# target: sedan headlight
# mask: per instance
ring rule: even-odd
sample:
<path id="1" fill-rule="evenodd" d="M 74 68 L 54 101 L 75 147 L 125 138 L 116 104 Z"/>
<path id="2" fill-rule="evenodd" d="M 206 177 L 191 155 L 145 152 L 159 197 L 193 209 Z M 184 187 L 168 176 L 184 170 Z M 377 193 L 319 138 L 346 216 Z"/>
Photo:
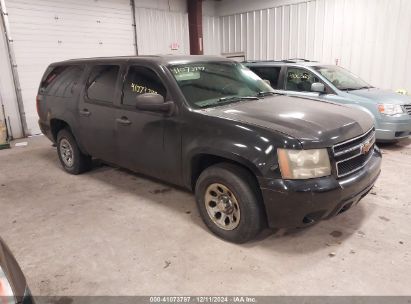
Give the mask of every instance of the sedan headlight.
<path id="1" fill-rule="evenodd" d="M 10 284 L 3 270 L 0 265 L 0 303 L 13 304 L 15 303 L 15 300 L 13 292 Z"/>
<path id="2" fill-rule="evenodd" d="M 404 113 L 404 111 L 401 105 L 395 104 L 378 104 L 378 109 L 381 114 L 388 115 L 395 115 Z"/>
<path id="3" fill-rule="evenodd" d="M 331 167 L 328 153 L 326 149 L 297 150 L 285 149 L 279 148 L 277 151 L 280 169 L 283 179 L 307 179 L 331 175 Z"/>

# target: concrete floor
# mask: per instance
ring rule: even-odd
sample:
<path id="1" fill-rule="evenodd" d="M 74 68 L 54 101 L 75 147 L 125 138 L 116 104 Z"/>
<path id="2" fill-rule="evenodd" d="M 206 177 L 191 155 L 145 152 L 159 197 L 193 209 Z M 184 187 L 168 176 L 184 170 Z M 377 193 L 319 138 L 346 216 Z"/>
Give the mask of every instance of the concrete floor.
<path id="1" fill-rule="evenodd" d="M 306 229 L 277 233 L 245 245 L 236 245 L 224 242 L 210 234 L 199 218 L 193 195 L 179 189 L 118 169 L 100 165 L 90 172 L 77 177 L 64 173 L 57 159 L 56 150 L 45 137 L 36 137 L 28 140 L 28 146 L 0 151 L 0 233 L 15 254 L 27 277 L 34 295 L 238 295 L 410 295 L 411 261 L 410 257 L 411 239 L 411 140 L 406 140 L 399 144 L 383 147 L 384 155 L 382 173 L 373 191 L 356 207 L 337 217 Z"/>

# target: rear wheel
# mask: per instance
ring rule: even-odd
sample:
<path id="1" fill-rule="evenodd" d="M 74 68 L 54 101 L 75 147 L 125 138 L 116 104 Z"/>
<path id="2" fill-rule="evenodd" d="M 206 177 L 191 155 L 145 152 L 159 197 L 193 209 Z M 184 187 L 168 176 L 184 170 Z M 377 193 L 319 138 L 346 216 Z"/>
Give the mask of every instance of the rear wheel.
<path id="1" fill-rule="evenodd" d="M 58 155 L 61 163 L 66 172 L 73 174 L 79 174 L 83 172 L 87 171 L 91 168 L 92 162 L 91 157 L 82 153 L 78 147 L 77 143 L 74 137 L 69 130 L 63 129 L 58 133 L 57 138 L 57 145 Z"/>
<path id="2" fill-rule="evenodd" d="M 261 231 L 264 221 L 264 214 L 260 198 L 255 180 L 248 171 L 238 166 L 226 163 L 222 163 L 210 167 L 203 171 L 197 181 L 195 191 L 197 204 L 202 218 L 204 222 L 211 231 L 218 236 L 228 241 L 236 243 L 243 243 L 252 239 Z"/>

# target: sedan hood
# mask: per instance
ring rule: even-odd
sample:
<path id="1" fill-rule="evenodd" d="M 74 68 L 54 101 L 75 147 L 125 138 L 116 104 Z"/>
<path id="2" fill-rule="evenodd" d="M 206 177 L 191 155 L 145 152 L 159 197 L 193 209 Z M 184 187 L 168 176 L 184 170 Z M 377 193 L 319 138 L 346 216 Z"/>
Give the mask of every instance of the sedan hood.
<path id="1" fill-rule="evenodd" d="M 376 103 L 380 103 L 401 104 L 399 105 L 407 104 L 411 104 L 411 97 L 406 95 L 404 95 L 388 90 L 381 90 L 376 88 L 372 88 L 370 89 L 366 89 L 350 91 L 347 92 L 347 95 L 355 95 L 361 97 L 366 98 L 375 102 Z"/>
<path id="2" fill-rule="evenodd" d="M 365 112 L 340 105 L 315 99 L 311 99 L 286 96 L 270 96 L 263 99 L 239 102 L 228 105 L 205 109 L 200 111 L 205 114 L 237 121 L 244 123 L 261 127 L 285 134 L 299 140 L 305 149 L 329 147 L 335 144 L 360 135 L 364 133 L 373 127 L 373 118 Z"/>

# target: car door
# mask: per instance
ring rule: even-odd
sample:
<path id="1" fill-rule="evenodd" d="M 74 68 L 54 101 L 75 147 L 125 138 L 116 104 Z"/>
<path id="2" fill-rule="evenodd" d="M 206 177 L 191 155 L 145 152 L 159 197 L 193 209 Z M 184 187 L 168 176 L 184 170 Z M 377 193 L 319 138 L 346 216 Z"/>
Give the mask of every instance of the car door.
<path id="1" fill-rule="evenodd" d="M 115 114 L 115 106 L 116 100 L 120 98 L 120 72 L 121 66 L 118 64 L 97 64 L 88 66 L 88 77 L 83 91 L 80 97 L 78 109 L 81 142 L 86 151 L 94 157 L 110 162 L 116 162 L 115 131 L 116 127 L 114 118 Z"/>
<path id="2" fill-rule="evenodd" d="M 161 71 L 143 63 L 139 64 L 131 63 L 125 74 L 122 89 L 122 97 L 119 108 L 116 112 L 116 121 L 118 154 L 122 166 L 129 168 L 135 171 L 156 177 L 176 184 L 180 184 L 181 144 L 180 123 L 177 115 L 170 116 L 163 113 L 151 111 L 144 111 L 136 109 L 136 97 L 141 94 L 150 93 L 161 94 L 166 102 L 171 99 L 164 81 L 160 77 Z"/>
<path id="3" fill-rule="evenodd" d="M 326 93 L 328 92 L 328 88 L 321 79 L 314 74 L 310 71 L 304 68 L 296 67 L 287 67 L 284 73 L 283 81 L 280 85 L 278 89 L 285 94 L 304 97 L 309 97 L 324 98 L 326 94 L 319 94 L 321 93 L 311 91 L 311 84 L 320 82 L 324 84 L 326 89 Z"/>

